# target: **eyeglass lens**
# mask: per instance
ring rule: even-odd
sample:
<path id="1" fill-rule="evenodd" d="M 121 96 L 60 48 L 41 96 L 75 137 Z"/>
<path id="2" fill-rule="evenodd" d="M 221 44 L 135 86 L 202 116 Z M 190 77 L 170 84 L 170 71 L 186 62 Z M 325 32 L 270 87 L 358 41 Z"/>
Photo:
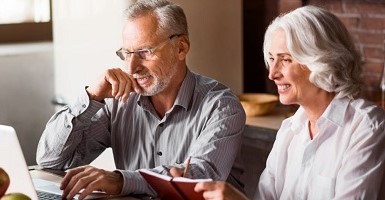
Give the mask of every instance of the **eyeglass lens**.
<path id="1" fill-rule="evenodd" d="M 131 51 L 127 51 L 122 48 L 119 49 L 116 53 L 119 58 L 124 61 L 131 58 L 132 54 L 136 54 L 140 59 L 149 60 L 151 57 L 154 51 L 163 44 L 168 41 L 179 35 L 180 34 L 173 34 L 166 40 L 160 43 L 155 47 L 151 49 L 145 49 L 129 52 Z"/>

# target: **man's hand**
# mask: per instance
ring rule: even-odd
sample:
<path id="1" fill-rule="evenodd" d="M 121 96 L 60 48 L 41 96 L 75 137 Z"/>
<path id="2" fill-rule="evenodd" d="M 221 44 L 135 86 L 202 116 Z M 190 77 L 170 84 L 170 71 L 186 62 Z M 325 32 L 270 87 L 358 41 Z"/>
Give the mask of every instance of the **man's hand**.
<path id="1" fill-rule="evenodd" d="M 68 170 L 68 171 L 61 183 L 60 189 L 64 190 L 63 191 L 63 198 L 71 199 L 84 188 L 79 197 L 80 200 L 83 199 L 94 191 L 102 191 L 108 194 L 112 195 L 116 195 L 121 193 L 123 185 L 123 176 L 118 172 L 113 172 L 107 171 L 93 167 L 89 166 L 83 166 Z"/>
<path id="2" fill-rule="evenodd" d="M 169 172 L 170 172 L 171 176 L 174 177 L 182 177 L 183 173 L 182 172 L 179 168 L 173 167 L 172 167 Z"/>
<path id="3" fill-rule="evenodd" d="M 87 88 L 87 92 L 92 100 L 101 101 L 105 98 L 111 98 L 120 99 L 124 101 L 128 99 L 130 92 L 139 91 L 140 89 L 135 80 L 120 68 L 112 68 L 107 70 L 106 70 L 104 74 L 98 78 L 94 84 Z"/>
<path id="4" fill-rule="evenodd" d="M 203 190 L 203 196 L 205 199 L 216 200 L 247 200 L 248 198 L 241 192 L 228 183 L 221 181 L 214 181 L 212 182 L 201 182 L 196 185 L 194 189 L 197 192 L 202 192 Z"/>

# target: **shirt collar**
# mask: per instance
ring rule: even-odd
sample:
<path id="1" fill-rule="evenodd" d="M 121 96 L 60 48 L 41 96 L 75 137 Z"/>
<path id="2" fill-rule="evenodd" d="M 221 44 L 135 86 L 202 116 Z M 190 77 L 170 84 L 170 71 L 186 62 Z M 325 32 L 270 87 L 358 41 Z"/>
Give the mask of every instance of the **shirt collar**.
<path id="1" fill-rule="evenodd" d="M 195 88 L 196 79 L 195 79 L 193 74 L 188 68 L 187 71 L 184 81 L 183 81 L 178 93 L 178 94 L 174 103 L 174 105 L 179 105 L 186 109 L 187 110 L 189 105 L 193 98 L 192 98 Z"/>
<path id="2" fill-rule="evenodd" d="M 343 126 L 344 116 L 346 116 L 347 108 L 348 107 L 351 100 L 349 98 L 345 97 L 343 98 L 338 98 L 337 100 L 335 97 L 326 109 L 320 118 L 320 119 L 324 119 L 329 121 L 333 123 L 338 126 L 342 127 Z"/>
<path id="3" fill-rule="evenodd" d="M 340 127 L 344 126 L 343 125 L 344 116 L 346 115 L 348 104 L 349 106 L 350 99 L 346 97 L 342 98 L 338 99 L 334 98 L 328 106 L 317 122 L 318 126 L 319 125 L 323 124 L 326 120 Z M 302 123 L 308 121 L 308 119 L 303 108 L 299 106 L 299 108 L 292 118 L 291 130 L 295 132 L 296 132 L 303 127 L 307 123 Z"/>
<path id="4" fill-rule="evenodd" d="M 292 118 L 290 128 L 294 133 L 298 133 L 300 132 L 296 130 L 300 130 L 304 125 L 304 123 L 302 123 L 307 121 L 307 117 L 305 113 L 303 108 L 301 107 L 299 107 L 297 111 L 295 113 L 291 118 Z"/>

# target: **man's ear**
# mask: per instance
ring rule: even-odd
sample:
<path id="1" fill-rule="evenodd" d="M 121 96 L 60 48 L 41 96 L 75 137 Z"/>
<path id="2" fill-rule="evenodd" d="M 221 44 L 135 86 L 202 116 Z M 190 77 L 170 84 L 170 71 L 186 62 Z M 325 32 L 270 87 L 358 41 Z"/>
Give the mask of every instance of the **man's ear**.
<path id="1" fill-rule="evenodd" d="M 184 35 L 183 35 L 181 36 L 180 37 L 177 45 L 178 49 L 178 54 L 179 60 L 185 60 L 190 47 L 190 43 L 188 37 Z"/>

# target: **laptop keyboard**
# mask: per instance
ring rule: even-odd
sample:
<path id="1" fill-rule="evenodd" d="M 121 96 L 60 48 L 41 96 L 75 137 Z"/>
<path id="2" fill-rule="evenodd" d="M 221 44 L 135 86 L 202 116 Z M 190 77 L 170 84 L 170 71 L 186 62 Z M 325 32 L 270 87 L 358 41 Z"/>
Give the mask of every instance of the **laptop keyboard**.
<path id="1" fill-rule="evenodd" d="M 41 191 L 37 191 L 37 193 L 39 200 L 62 200 L 62 199 L 61 195 L 50 193 L 45 192 Z"/>

